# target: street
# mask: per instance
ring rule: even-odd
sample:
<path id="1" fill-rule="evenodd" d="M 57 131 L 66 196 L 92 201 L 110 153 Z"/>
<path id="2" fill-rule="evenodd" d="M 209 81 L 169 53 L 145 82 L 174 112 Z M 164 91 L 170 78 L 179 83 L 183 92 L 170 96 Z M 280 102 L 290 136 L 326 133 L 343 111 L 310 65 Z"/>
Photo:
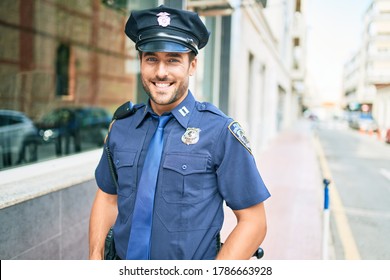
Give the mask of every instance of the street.
<path id="1" fill-rule="evenodd" d="M 352 258 L 370 260 L 390 259 L 390 243 L 388 239 L 390 235 L 390 145 L 378 140 L 376 135 L 369 135 L 350 128 L 344 124 L 334 122 L 332 123 L 319 124 L 315 130 L 322 147 L 332 180 L 329 187 L 340 197 L 340 203 L 335 206 L 334 202 L 338 198 L 330 196 L 330 233 L 333 250 L 333 259 L 343 259 Z M 339 214 L 345 214 L 347 222 L 340 223 Z"/>

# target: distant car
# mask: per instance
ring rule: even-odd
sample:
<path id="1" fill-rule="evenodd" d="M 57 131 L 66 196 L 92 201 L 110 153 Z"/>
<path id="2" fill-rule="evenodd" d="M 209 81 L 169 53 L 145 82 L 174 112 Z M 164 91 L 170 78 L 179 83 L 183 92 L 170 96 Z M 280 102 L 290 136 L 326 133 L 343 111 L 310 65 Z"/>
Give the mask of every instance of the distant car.
<path id="1" fill-rule="evenodd" d="M 349 122 L 349 126 L 352 128 L 357 129 L 362 131 L 373 132 L 374 132 L 378 130 L 378 126 L 371 114 L 367 113 L 357 113 L 359 114 L 355 114 L 350 118 Z"/>
<path id="2" fill-rule="evenodd" d="M 62 107 L 51 111 L 44 115 L 36 124 L 38 129 L 38 133 L 41 143 L 55 143 L 57 155 L 65 154 L 69 154 L 71 150 L 71 143 L 73 144 L 75 152 L 80 152 L 82 148 L 82 143 L 89 143 L 98 146 L 102 146 L 110 124 L 112 116 L 106 109 L 98 107 Z"/>
<path id="3" fill-rule="evenodd" d="M 37 131 L 32 120 L 23 113 L 15 110 L 0 110 L 0 156 L 2 159 L 2 166 L 7 167 L 23 161 L 36 161 L 36 147 L 35 136 Z M 30 153 L 26 154 L 27 150 Z"/>

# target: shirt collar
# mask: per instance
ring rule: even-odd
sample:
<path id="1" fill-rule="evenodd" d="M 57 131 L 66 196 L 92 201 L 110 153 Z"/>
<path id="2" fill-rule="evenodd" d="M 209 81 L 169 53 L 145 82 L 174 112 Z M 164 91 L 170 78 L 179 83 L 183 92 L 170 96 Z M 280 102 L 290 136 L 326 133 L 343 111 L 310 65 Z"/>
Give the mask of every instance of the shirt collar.
<path id="1" fill-rule="evenodd" d="M 141 114 L 135 122 L 136 127 L 139 127 L 143 121 L 148 116 L 155 115 L 155 114 L 152 109 L 150 105 L 150 102 L 148 101 L 145 106 L 144 106 Z"/>
<path id="2" fill-rule="evenodd" d="M 188 94 L 184 100 L 175 108 L 171 112 L 178 122 L 185 128 L 187 128 L 189 120 L 195 109 L 195 104 L 196 102 L 194 97 L 191 92 L 192 91 L 188 91 Z"/>
<path id="3" fill-rule="evenodd" d="M 192 91 L 188 91 L 188 93 L 185 99 L 176 107 L 171 111 L 172 114 L 181 125 L 185 128 L 187 128 L 189 120 L 195 109 L 195 104 L 196 102 L 194 97 L 191 92 Z M 135 122 L 137 128 L 143 121 L 147 116 L 155 115 L 150 105 L 150 101 L 148 101 L 146 105 L 143 109 L 142 116 Z"/>

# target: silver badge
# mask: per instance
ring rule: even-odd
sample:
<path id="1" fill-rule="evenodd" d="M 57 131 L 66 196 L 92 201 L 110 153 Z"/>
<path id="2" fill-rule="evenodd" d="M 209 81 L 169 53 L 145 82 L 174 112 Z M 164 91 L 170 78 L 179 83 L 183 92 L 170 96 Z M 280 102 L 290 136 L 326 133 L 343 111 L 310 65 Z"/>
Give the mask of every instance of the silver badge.
<path id="1" fill-rule="evenodd" d="M 170 20 L 171 20 L 169 16 L 170 14 L 166 12 L 159 12 L 161 13 L 157 14 L 158 18 L 157 18 L 159 25 L 163 27 L 168 27 L 166 26 L 170 25 Z"/>
<path id="2" fill-rule="evenodd" d="M 186 132 L 183 135 L 181 139 L 183 143 L 188 145 L 192 144 L 196 144 L 199 140 L 199 134 L 201 130 L 198 128 L 187 128 Z"/>

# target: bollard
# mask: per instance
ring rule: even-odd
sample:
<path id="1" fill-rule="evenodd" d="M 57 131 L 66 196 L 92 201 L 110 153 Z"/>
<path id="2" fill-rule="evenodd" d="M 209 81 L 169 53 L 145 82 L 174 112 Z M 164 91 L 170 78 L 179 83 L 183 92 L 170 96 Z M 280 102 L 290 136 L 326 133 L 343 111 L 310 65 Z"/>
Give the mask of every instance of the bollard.
<path id="1" fill-rule="evenodd" d="M 330 180 L 326 179 L 323 180 L 324 186 L 324 210 L 328 210 L 329 208 L 329 187 L 328 187 L 330 183 Z"/>
<path id="2" fill-rule="evenodd" d="M 323 179 L 324 189 L 324 202 L 323 223 L 323 238 L 322 253 L 322 257 L 324 260 L 328 259 L 329 235 L 329 225 L 330 221 L 329 214 L 330 216 L 329 209 L 329 201 L 330 203 L 329 194 L 329 188 L 330 180 L 326 179 Z"/>

